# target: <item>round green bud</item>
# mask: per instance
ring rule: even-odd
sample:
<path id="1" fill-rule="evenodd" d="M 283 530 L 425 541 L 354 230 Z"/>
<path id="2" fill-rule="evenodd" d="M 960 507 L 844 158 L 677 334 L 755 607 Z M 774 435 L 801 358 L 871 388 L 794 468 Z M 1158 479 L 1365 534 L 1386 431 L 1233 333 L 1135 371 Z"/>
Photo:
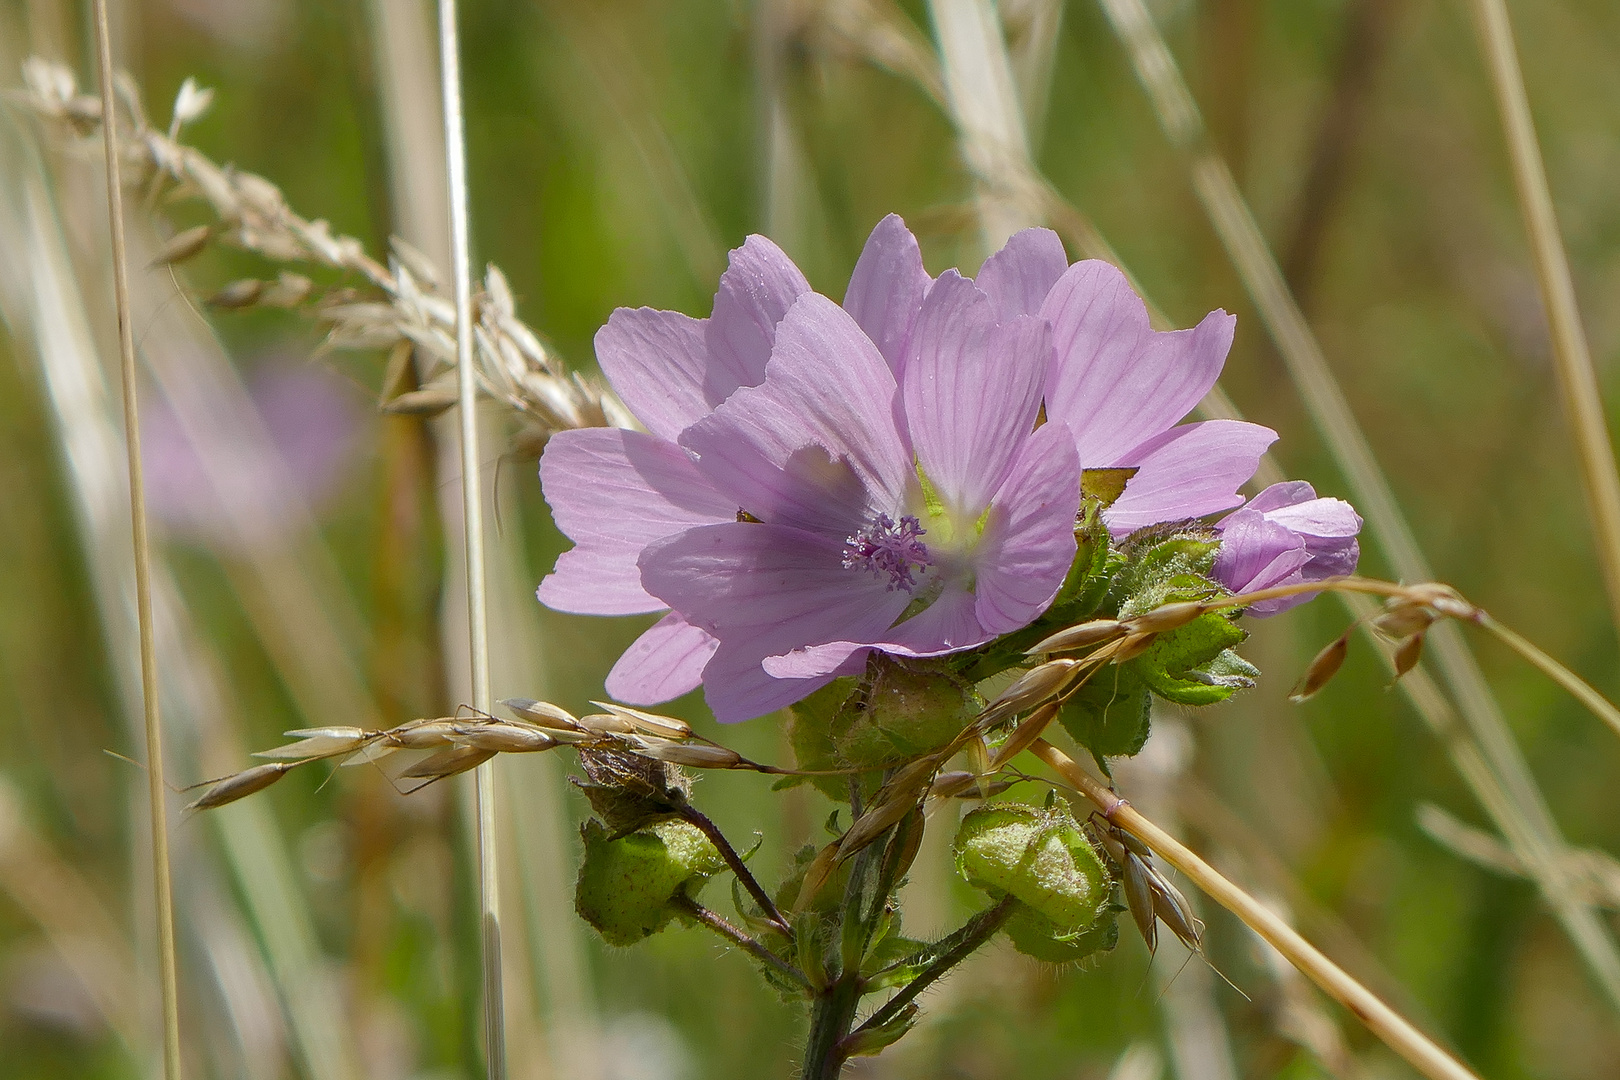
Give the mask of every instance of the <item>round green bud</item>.
<path id="1" fill-rule="evenodd" d="M 688 892 L 725 866 L 717 849 L 702 831 L 686 821 L 671 818 L 651 824 L 634 833 L 614 839 L 600 822 L 589 820 L 581 829 L 586 851 L 576 889 L 576 911 L 611 945 L 630 945 L 662 929 L 676 913 L 669 901 L 679 892 Z"/>
<path id="2" fill-rule="evenodd" d="M 907 761 L 947 746 L 979 711 L 980 703 L 971 686 L 952 673 L 927 662 L 898 661 L 876 655 L 867 669 L 867 693 L 852 697 L 833 722 L 832 738 L 837 756 L 850 766 L 877 768 Z"/>
<path id="3" fill-rule="evenodd" d="M 963 819 L 955 840 L 957 869 L 975 886 L 997 894 L 1009 894 L 1060 928 L 1071 931 L 1091 924 L 1109 893 L 1109 879 L 1103 864 L 1066 806 L 1059 804 L 1045 810 L 1016 802 L 978 808 Z"/>

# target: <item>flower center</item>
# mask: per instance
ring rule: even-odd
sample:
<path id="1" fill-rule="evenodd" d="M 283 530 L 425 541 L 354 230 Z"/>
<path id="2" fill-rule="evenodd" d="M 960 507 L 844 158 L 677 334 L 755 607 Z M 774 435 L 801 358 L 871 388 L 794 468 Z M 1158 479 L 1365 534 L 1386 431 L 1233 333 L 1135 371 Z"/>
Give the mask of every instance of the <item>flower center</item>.
<path id="1" fill-rule="evenodd" d="M 888 576 L 888 591 L 902 589 L 912 593 L 917 583 L 914 574 L 932 566 L 934 561 L 927 548 L 918 538 L 926 533 L 915 516 L 903 515 L 897 524 L 888 514 L 880 514 L 868 528 L 848 537 L 844 551 L 843 564 L 847 569 L 865 568 L 880 578 Z"/>

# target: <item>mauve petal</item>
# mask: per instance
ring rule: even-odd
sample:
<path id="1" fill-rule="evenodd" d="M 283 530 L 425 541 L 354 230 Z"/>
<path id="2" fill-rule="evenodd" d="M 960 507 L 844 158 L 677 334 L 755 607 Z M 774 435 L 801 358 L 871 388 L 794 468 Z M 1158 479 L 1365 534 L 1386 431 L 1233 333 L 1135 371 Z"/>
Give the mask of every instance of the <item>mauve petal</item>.
<path id="1" fill-rule="evenodd" d="M 749 235 L 742 246 L 730 252 L 728 269 L 722 274 L 711 315 L 705 328 L 705 339 L 711 359 L 704 385 L 707 401 L 717 403 L 726 400 L 739 386 L 754 386 L 763 380 L 778 325 L 798 297 L 810 291 L 810 286 L 798 268 L 779 247 L 761 235 Z"/>
<path id="2" fill-rule="evenodd" d="M 835 673 L 847 668 L 859 653 L 862 663 L 873 648 L 870 644 L 848 641 L 837 641 L 824 644 L 800 647 L 789 652 L 764 658 L 761 665 L 764 672 L 772 678 L 780 680 L 798 680 L 810 678 L 833 677 Z"/>
<path id="3" fill-rule="evenodd" d="M 1053 326 L 1053 357 L 1046 383 L 1047 416 L 1067 423 L 1081 444 L 1082 460 L 1088 467 L 1102 464 L 1086 440 L 1105 440 L 1114 421 L 1103 409 L 1105 399 L 1152 335 L 1145 306 L 1119 269 L 1101 260 L 1086 260 L 1070 266 L 1049 292 L 1039 311 Z"/>
<path id="4" fill-rule="evenodd" d="M 606 689 L 615 700 L 632 705 L 654 705 L 669 701 L 693 690 L 701 683 L 704 668 L 716 651 L 719 642 L 706 632 L 688 623 L 678 613 L 670 612 L 640 636 L 619 658 L 606 678 Z"/>
<path id="5" fill-rule="evenodd" d="M 805 645 L 879 634 L 903 611 L 911 596 L 903 591 L 889 591 L 882 580 L 842 565 L 843 543 L 837 540 L 786 526 L 744 523 L 699 527 L 649 546 L 640 562 L 646 587 L 687 619 L 719 639 L 722 644 L 703 672 L 706 697 L 718 720 L 728 723 L 748 719 L 791 703 L 817 687 L 797 678 L 782 686 L 760 666 L 765 657 L 786 653 Z"/>
<path id="6" fill-rule="evenodd" d="M 1213 578 L 1234 592 L 1255 591 L 1281 583 L 1297 572 L 1310 558 L 1303 540 L 1289 529 L 1271 522 L 1261 513 L 1246 508 L 1237 511 L 1224 520 L 1220 549 L 1213 568 Z"/>
<path id="7" fill-rule="evenodd" d="M 873 229 L 854 268 L 842 305 L 876 346 L 898 377 L 904 361 L 907 341 L 931 281 L 924 267 L 917 241 L 898 215 L 889 214 Z"/>
<path id="8" fill-rule="evenodd" d="M 1309 538 L 1332 540 L 1358 535 L 1363 521 L 1348 502 L 1333 498 L 1314 498 L 1299 503 L 1266 512 L 1267 518 Z"/>
<path id="9" fill-rule="evenodd" d="M 1081 459 L 1087 464 L 1106 461 L 1175 425 L 1195 407 L 1217 380 L 1234 337 L 1236 317 L 1218 310 L 1207 315 L 1195 328 L 1153 334 L 1139 353 L 1102 388 L 1089 427 L 1079 431 Z"/>
<path id="10" fill-rule="evenodd" d="M 1026 441 L 1005 484 L 995 495 L 975 559 L 978 621 L 992 634 L 1006 633 L 1028 624 L 1050 605 L 1072 564 L 1076 549 L 1073 526 L 1080 502 L 1079 463 L 1072 436 L 1061 422 L 1048 422 Z"/>
<path id="11" fill-rule="evenodd" d="M 902 395 L 912 446 L 922 468 L 948 507 L 971 520 L 980 514 L 1005 477 L 1014 456 L 1033 428 L 1039 409 L 1050 346 L 1050 329 L 1042 319 L 1021 316 L 1006 324 L 994 323 L 990 301 L 969 281 L 947 270 L 929 293 L 913 333 L 909 359 L 904 371 Z"/>
<path id="12" fill-rule="evenodd" d="M 765 658 L 762 665 L 766 673 L 778 679 L 801 679 L 852 673 L 852 666 L 864 662 L 865 655 L 874 649 L 893 654 L 914 657 L 938 656 L 979 646 L 995 636 L 980 624 L 975 613 L 975 594 L 961 586 L 949 586 L 929 607 L 870 641 L 840 641 L 798 648 L 790 652 Z"/>
<path id="13" fill-rule="evenodd" d="M 888 590 L 886 581 L 843 564 L 844 541 L 788 526 L 735 522 L 694 528 L 649 545 L 639 561 L 645 588 L 692 623 L 725 642 L 758 641 L 762 657 L 806 645 L 878 633 L 887 628 L 911 600 L 909 592 Z"/>
<path id="14" fill-rule="evenodd" d="M 667 606 L 643 590 L 637 561 L 645 544 L 695 526 L 735 519 L 736 505 L 718 492 L 678 446 L 645 433 L 615 429 L 560 431 L 549 440 L 540 463 L 542 487 L 559 529 L 577 545 L 559 557 L 555 570 L 539 585 L 538 598 L 553 609 L 586 614 L 615 615 L 657 611 Z"/>
<path id="15" fill-rule="evenodd" d="M 1112 460 L 1098 464 L 1138 467 L 1121 496 L 1103 515 L 1112 533 L 1120 535 L 1151 524 L 1197 517 L 1233 508 L 1243 501 L 1237 489 L 1253 476 L 1261 456 L 1278 435 L 1270 429 L 1242 421 L 1214 420 L 1178 426 Z"/>
<path id="16" fill-rule="evenodd" d="M 709 412 L 716 403 L 705 396 L 704 382 L 709 365 L 709 354 L 704 339 L 705 322 L 676 312 L 644 308 L 617 308 L 595 336 L 595 351 L 602 370 L 622 400 L 651 433 L 672 441 L 683 429 Z"/>
<path id="17" fill-rule="evenodd" d="M 874 505 L 889 510 L 906 504 L 909 487 L 916 484 L 911 455 L 898 431 L 894 415 L 895 383 L 888 365 L 849 315 L 827 298 L 807 292 L 777 328 L 776 347 L 763 384 L 738 390 L 727 402 L 683 433 L 680 442 L 699 456 L 699 468 L 740 507 L 765 522 L 792 525 L 837 536 L 839 542 L 868 523 Z"/>
<path id="18" fill-rule="evenodd" d="M 1216 578 L 1237 591 L 1248 591 L 1296 581 L 1313 581 L 1354 572 L 1360 554 L 1356 536 L 1363 522 L 1350 504 L 1334 498 L 1319 498 L 1309 483 L 1291 481 L 1272 485 L 1254 497 L 1248 504 L 1216 524 L 1222 531 L 1222 551 L 1216 563 Z M 1248 612 L 1262 618 L 1301 604 L 1315 593 L 1252 604 Z M 1284 545 L 1298 554 L 1289 565 L 1262 565 L 1266 554 Z"/>
<path id="19" fill-rule="evenodd" d="M 829 683 L 835 676 L 831 674 L 814 677 L 778 679 L 765 671 L 757 648 L 747 645 L 730 645 L 722 644 L 705 669 L 703 679 L 705 700 L 718 721 L 725 724 L 736 723 L 760 717 L 793 704 Z"/>
<path id="20" fill-rule="evenodd" d="M 975 280 L 978 286 L 990 299 L 998 321 L 1007 321 L 1019 315 L 1038 315 L 1049 292 L 1068 269 L 1069 263 L 1062 242 L 1054 231 L 1043 228 L 1029 228 L 1014 234 L 1001 249 L 984 262 Z"/>
<path id="21" fill-rule="evenodd" d="M 1305 481 L 1282 481 L 1269 486 L 1254 496 L 1244 508 L 1262 513 L 1303 503 L 1318 498 L 1315 490 L 1311 484 Z"/>

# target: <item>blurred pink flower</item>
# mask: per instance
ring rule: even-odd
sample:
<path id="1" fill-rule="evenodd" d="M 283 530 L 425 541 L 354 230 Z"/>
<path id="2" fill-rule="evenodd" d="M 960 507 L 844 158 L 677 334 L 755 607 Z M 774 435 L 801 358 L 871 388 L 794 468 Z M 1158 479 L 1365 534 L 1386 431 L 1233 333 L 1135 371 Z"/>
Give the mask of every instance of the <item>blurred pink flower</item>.
<path id="1" fill-rule="evenodd" d="M 148 500 L 153 514 L 173 535 L 228 546 L 281 539 L 301 524 L 307 508 L 319 506 L 335 494 L 349 469 L 366 418 L 355 391 L 340 377 L 310 364 L 271 362 L 250 375 L 247 388 L 254 415 L 240 416 L 240 398 L 227 388 L 201 380 L 184 388 L 182 407 L 155 395 L 143 412 L 142 437 Z"/>

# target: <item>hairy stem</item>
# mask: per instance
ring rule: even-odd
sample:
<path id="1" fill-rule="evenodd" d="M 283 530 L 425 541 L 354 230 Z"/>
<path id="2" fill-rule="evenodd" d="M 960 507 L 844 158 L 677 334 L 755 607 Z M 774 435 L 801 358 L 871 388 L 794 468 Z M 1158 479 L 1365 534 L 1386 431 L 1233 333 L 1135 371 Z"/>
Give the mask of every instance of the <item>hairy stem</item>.
<path id="1" fill-rule="evenodd" d="M 927 988 L 988 941 L 1013 913 L 1016 902 L 1009 894 L 992 907 L 976 915 L 950 936 L 935 945 L 935 949 L 944 949 L 926 969 L 875 1012 L 857 1029 L 857 1033 L 879 1027 L 891 1020 Z"/>
<path id="2" fill-rule="evenodd" d="M 689 804 L 684 804 L 678 811 L 681 817 L 698 828 L 714 843 L 722 858 L 753 899 L 759 904 L 767 919 L 791 941 L 794 935 L 791 924 L 786 920 L 768 893 L 747 867 L 743 859 L 712 820 Z"/>
<path id="3" fill-rule="evenodd" d="M 808 989 L 811 983 L 800 969 L 778 956 L 756 939 L 720 916 L 684 894 L 678 894 L 670 901 L 674 906 L 709 929 L 726 938 L 792 981 Z"/>
<path id="4" fill-rule="evenodd" d="M 801 1075 L 803 1080 L 835 1080 L 841 1072 L 847 1057 L 841 1047 L 853 1024 L 863 990 L 863 981 L 857 971 L 848 971 L 817 995 L 813 1002 L 810 1028 Z"/>

